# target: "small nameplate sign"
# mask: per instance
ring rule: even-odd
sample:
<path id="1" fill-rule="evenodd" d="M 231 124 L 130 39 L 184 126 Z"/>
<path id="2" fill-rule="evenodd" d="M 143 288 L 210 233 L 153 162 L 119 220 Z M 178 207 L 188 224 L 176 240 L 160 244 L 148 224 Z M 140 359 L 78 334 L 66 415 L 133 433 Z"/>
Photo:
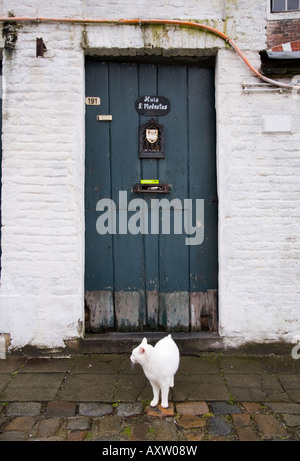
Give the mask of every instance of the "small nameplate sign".
<path id="1" fill-rule="evenodd" d="M 112 121 L 112 115 L 98 115 L 97 114 L 96 119 L 99 121 Z"/>
<path id="2" fill-rule="evenodd" d="M 150 116 L 163 116 L 168 114 L 170 110 L 171 106 L 170 101 L 166 97 L 160 96 L 151 96 L 145 95 L 147 96 L 142 96 L 137 99 L 135 103 L 135 108 L 137 112 L 141 115 Z"/>

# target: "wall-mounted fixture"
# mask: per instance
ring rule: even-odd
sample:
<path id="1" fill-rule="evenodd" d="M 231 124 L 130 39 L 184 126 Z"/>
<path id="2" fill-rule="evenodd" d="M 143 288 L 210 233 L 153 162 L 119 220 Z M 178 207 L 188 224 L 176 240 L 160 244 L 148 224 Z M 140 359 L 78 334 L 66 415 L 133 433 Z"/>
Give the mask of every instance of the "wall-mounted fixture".
<path id="1" fill-rule="evenodd" d="M 164 137 L 164 127 L 153 119 L 152 119 L 142 125 L 139 130 L 139 158 L 165 158 Z"/>
<path id="2" fill-rule="evenodd" d="M 42 38 L 36 38 L 36 57 L 44 57 L 44 52 L 48 51 L 44 43 Z"/>

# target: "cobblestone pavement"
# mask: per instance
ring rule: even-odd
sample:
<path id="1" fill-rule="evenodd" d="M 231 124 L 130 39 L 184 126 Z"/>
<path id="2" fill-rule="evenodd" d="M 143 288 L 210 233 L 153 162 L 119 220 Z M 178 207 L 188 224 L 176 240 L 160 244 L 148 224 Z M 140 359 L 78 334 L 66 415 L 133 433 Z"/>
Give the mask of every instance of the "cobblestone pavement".
<path id="1" fill-rule="evenodd" d="M 140 366 L 132 367 L 128 355 L 83 355 L 59 358 L 44 358 L 10 357 L 0 361 L 0 441 L 29 441 L 33 440 L 66 441 L 220 441 L 300 440 L 300 360 L 295 360 L 290 356 L 266 356 L 226 355 L 214 353 L 207 353 L 197 356 L 183 356 L 175 380 L 175 386 L 170 392 L 170 404 L 168 409 L 148 407 L 153 394 Z"/>

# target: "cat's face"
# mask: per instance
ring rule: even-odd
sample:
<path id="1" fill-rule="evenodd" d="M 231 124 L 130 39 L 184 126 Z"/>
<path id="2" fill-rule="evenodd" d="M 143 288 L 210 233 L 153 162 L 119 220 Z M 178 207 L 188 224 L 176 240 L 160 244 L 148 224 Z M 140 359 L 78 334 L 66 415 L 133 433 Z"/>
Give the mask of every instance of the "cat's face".
<path id="1" fill-rule="evenodd" d="M 133 350 L 131 355 L 130 359 L 132 363 L 138 363 L 142 365 L 145 362 L 146 354 L 147 341 L 145 337 L 142 342 L 138 347 Z"/>

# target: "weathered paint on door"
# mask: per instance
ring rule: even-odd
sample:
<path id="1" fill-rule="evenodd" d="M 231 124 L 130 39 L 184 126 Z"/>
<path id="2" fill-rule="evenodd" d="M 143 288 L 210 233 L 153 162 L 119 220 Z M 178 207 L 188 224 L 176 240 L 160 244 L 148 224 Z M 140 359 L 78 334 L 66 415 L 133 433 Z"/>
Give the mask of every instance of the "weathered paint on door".
<path id="1" fill-rule="evenodd" d="M 86 109 L 85 246 L 85 300 L 88 317 L 88 329 L 95 332 L 111 329 L 119 331 L 137 331 L 151 329 L 164 329 L 172 331 L 198 331 L 204 329 L 217 330 L 217 277 L 218 273 L 217 242 L 217 206 L 215 144 L 214 69 L 183 65 L 167 65 L 132 63 L 86 61 L 86 97 L 100 97 L 101 105 L 87 105 Z M 139 127 L 152 118 L 163 126 L 165 147 L 164 158 L 153 159 L 139 158 Z M 170 101 L 170 112 L 163 116 L 140 116 L 135 107 L 136 100 L 144 95 L 165 97 Z M 191 199 L 193 226 L 204 226 L 204 241 L 198 245 L 187 245 L 187 233 L 183 223 L 181 233 L 175 227 L 174 218 L 181 215 L 182 223 L 186 212 L 185 199 Z M 152 210 L 156 199 L 167 199 L 167 204 L 176 205 L 174 209 L 170 206 L 170 231 L 163 231 L 161 221 L 158 232 L 154 228 Z M 143 179 L 157 180 L 172 187 L 169 194 L 143 193 L 139 194 L 133 193 L 133 186 Z M 196 222 L 195 199 L 204 199 L 204 222 Z M 116 206 L 111 215 L 103 200 L 108 199 Z M 111 228 L 105 233 L 99 234 L 99 223 Z M 111 121 L 104 121 L 99 115 L 110 115 Z M 162 209 L 158 209 L 162 221 Z M 172 203 L 173 198 L 180 200 Z M 137 202 L 133 199 L 143 199 Z M 110 218 L 115 217 L 114 223 Z"/>

